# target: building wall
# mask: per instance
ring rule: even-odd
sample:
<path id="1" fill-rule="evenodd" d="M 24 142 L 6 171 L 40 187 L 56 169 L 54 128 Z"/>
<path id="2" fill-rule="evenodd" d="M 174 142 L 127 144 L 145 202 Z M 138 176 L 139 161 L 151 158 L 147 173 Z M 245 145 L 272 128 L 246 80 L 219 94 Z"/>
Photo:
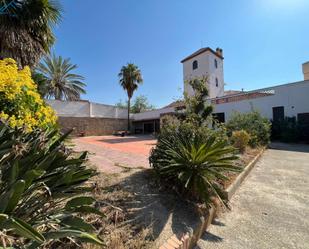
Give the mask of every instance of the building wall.
<path id="1" fill-rule="evenodd" d="M 134 121 L 149 120 L 160 119 L 160 116 L 163 114 L 170 113 L 174 112 L 174 108 L 172 107 L 168 107 L 170 108 L 166 108 L 158 109 L 141 113 L 134 114 L 133 117 Z"/>
<path id="2" fill-rule="evenodd" d="M 91 108 L 91 117 L 98 117 L 111 118 L 115 118 L 126 119 L 127 117 L 127 109 L 123 108 L 119 108 L 111 105 L 107 105 L 90 102 Z"/>
<path id="3" fill-rule="evenodd" d="M 58 116 L 75 117 L 91 117 L 114 118 L 118 118 L 123 119 L 127 118 L 127 109 L 119 108 L 115 106 L 95 103 L 87 101 L 67 101 L 51 100 L 47 100 L 47 102 L 56 112 Z"/>
<path id="4" fill-rule="evenodd" d="M 47 100 L 47 103 L 56 111 L 58 118 L 58 122 L 60 127 L 63 132 L 74 129 L 72 135 L 79 135 L 83 134 L 87 136 L 96 135 L 111 135 L 114 131 L 125 130 L 127 129 L 127 109 L 118 108 L 114 106 L 94 103 L 87 101 L 69 101 Z"/>
<path id="5" fill-rule="evenodd" d="M 305 81 L 269 88 L 261 89 L 257 91 L 269 91 L 274 90 L 274 95 L 239 101 L 214 105 L 214 113 L 218 113 L 225 112 L 225 120 L 229 119 L 234 111 L 243 112 L 250 112 L 253 108 L 261 112 L 262 115 L 272 120 L 273 115 L 272 108 L 279 106 L 284 106 L 285 116 L 290 117 L 297 116 L 298 113 L 309 113 L 309 81 Z"/>
<path id="6" fill-rule="evenodd" d="M 125 130 L 127 129 L 127 119 L 102 118 L 84 117 L 67 117 L 61 116 L 57 119 L 62 132 L 65 132 L 69 130 L 74 129 L 72 135 L 78 136 L 81 135 L 90 136 L 109 135 L 113 134 L 114 131 Z"/>
<path id="7" fill-rule="evenodd" d="M 68 101 L 50 100 L 46 100 L 47 103 L 56 111 L 57 115 L 57 116 L 61 116 L 80 117 L 90 117 L 90 103 L 87 101 Z"/>
<path id="8" fill-rule="evenodd" d="M 302 65 L 304 77 L 304 80 L 309 80 L 309 62 L 307 62 Z"/>
<path id="9" fill-rule="evenodd" d="M 224 95 L 224 77 L 223 64 L 223 60 L 212 53 L 207 51 L 194 57 L 184 62 L 183 63 L 183 68 L 184 90 L 188 95 L 193 95 L 193 89 L 186 83 L 190 80 L 195 78 L 199 78 L 207 76 L 209 81 L 208 87 L 209 91 L 209 97 L 212 98 L 219 97 Z M 193 69 L 192 65 L 195 60 L 198 61 L 198 68 L 194 70 Z M 215 59 L 217 60 L 218 68 L 215 68 Z M 216 77 L 218 80 L 218 87 L 216 87 Z"/>

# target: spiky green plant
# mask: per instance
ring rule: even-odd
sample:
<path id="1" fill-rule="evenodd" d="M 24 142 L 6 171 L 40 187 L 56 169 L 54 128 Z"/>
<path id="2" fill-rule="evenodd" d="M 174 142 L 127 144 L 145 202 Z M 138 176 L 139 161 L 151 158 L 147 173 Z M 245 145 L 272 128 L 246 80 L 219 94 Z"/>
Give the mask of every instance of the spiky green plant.
<path id="1" fill-rule="evenodd" d="M 86 152 L 76 158 L 72 156 L 62 143 L 66 136 L 59 137 L 56 130 L 43 132 L 38 130 L 26 134 L 23 129 L 13 129 L 0 121 L 0 246 L 28 247 L 35 248 L 62 238 L 70 238 L 100 244 L 104 243 L 94 233 L 94 228 L 80 217 L 83 213 L 93 213 L 103 216 L 101 212 L 94 208 L 95 200 L 87 194 L 92 190 L 84 184 L 97 173 L 93 170 L 85 167 Z"/>
<path id="2" fill-rule="evenodd" d="M 193 131 L 190 136 L 180 131 L 176 131 L 169 134 L 169 135 L 159 139 L 157 146 L 151 151 L 150 162 L 160 178 L 170 185 L 174 185 L 179 190 L 194 199 L 208 203 L 213 196 L 218 197 L 222 202 L 222 187 L 219 183 L 220 180 L 228 180 L 228 178 L 224 173 L 231 171 L 240 171 L 239 167 L 233 165 L 233 161 L 238 157 L 234 155 L 235 149 L 222 141 L 217 140 L 215 136 L 210 136 L 206 139 L 195 135 Z"/>

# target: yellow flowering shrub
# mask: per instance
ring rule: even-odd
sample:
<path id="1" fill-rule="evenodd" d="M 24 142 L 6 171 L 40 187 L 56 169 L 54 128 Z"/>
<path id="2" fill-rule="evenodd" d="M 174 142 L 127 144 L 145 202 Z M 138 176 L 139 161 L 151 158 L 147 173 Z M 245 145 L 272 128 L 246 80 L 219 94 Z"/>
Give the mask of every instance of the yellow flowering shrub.
<path id="1" fill-rule="evenodd" d="M 55 113 L 51 107 L 47 105 L 41 97 L 37 90 L 37 86 L 31 77 L 31 72 L 29 67 L 19 70 L 16 63 L 13 59 L 8 58 L 6 59 L 0 60 L 0 118 L 7 120 L 11 127 L 18 127 L 25 126 L 28 131 L 30 131 L 37 127 L 42 128 L 47 128 L 55 125 L 57 120 Z"/>

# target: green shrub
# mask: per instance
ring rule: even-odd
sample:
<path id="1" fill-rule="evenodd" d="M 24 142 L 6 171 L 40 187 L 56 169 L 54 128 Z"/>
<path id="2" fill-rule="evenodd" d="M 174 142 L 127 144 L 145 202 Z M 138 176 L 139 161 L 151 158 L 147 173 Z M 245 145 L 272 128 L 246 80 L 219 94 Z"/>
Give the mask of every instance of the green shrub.
<path id="1" fill-rule="evenodd" d="M 238 149 L 241 153 L 243 153 L 248 145 L 250 139 L 250 135 L 245 131 L 243 130 L 239 130 L 241 131 L 233 131 L 231 138 L 231 141 L 234 147 Z"/>
<path id="2" fill-rule="evenodd" d="M 59 137 L 57 131 L 44 132 L 39 130 L 26 133 L 22 128 L 12 128 L 0 121 L 0 224 L 2 244 L 12 245 L 19 248 L 43 246 L 58 239 L 72 237 L 78 240 L 101 244 L 101 240 L 94 234 L 94 228 L 80 217 L 82 213 L 89 213 L 102 214 L 94 208 L 95 200 L 91 197 L 84 195 L 92 189 L 84 185 L 90 178 L 96 174 L 94 170 L 86 168 L 85 163 L 86 152 L 75 159 L 62 143 L 66 136 Z"/>
<path id="3" fill-rule="evenodd" d="M 163 119 L 161 125 L 161 132 L 158 137 L 158 141 L 156 146 L 152 151 L 149 159 L 151 164 L 161 181 L 165 183 L 171 188 L 182 193 L 187 198 L 191 198 L 198 201 L 209 203 L 212 197 L 218 197 L 222 202 L 222 180 L 227 180 L 226 172 L 233 171 L 238 171 L 241 169 L 233 165 L 233 160 L 237 158 L 234 154 L 235 148 L 229 145 L 225 126 L 214 121 L 211 114 L 212 108 L 207 101 L 208 91 L 206 85 L 208 79 L 196 80 L 188 82 L 194 90 L 194 96 L 185 96 L 184 105 L 186 107 L 178 111 L 175 116 L 168 116 Z"/>
<path id="4" fill-rule="evenodd" d="M 214 196 L 222 200 L 222 187 L 219 183 L 219 180 L 228 180 L 224 173 L 230 171 L 238 171 L 241 169 L 233 165 L 233 161 L 237 158 L 234 154 L 235 150 L 232 146 L 228 146 L 225 141 L 219 141 L 214 135 L 204 136 L 200 136 L 196 129 L 189 129 L 187 125 L 180 125 L 178 129 L 161 134 L 158 140 L 157 146 L 151 152 L 150 163 L 161 180 L 171 186 L 176 187 L 178 192 L 182 192 L 184 196 L 194 198 L 195 200 L 202 201 L 206 203 L 210 203 L 210 198 Z"/>
<path id="5" fill-rule="evenodd" d="M 254 111 L 247 113 L 241 113 L 237 112 L 233 113 L 231 118 L 229 120 L 226 125 L 229 136 L 232 136 L 233 131 L 238 131 L 243 130 L 247 132 L 250 136 L 249 145 L 253 147 L 260 145 L 266 145 L 270 142 L 271 126 L 270 121 L 266 118 L 262 117 L 258 111 Z"/>

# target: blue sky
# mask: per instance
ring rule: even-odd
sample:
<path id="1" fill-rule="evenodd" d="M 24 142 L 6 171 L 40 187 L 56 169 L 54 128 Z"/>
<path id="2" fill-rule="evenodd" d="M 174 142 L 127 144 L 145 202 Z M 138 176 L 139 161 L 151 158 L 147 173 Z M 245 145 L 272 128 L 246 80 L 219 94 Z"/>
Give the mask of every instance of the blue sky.
<path id="1" fill-rule="evenodd" d="M 53 49 L 56 54 L 71 58 L 72 62 L 78 64 L 79 68 L 77 72 L 86 78 L 87 88 L 87 94 L 83 98 L 99 103 L 114 104 L 121 99 L 126 100 L 126 94 L 119 85 L 117 76 L 122 65 L 132 62 L 139 66 L 143 75 L 144 83 L 133 96 L 142 94 L 147 96 L 150 102 L 157 107 L 161 107 L 182 96 L 182 65 L 179 61 L 202 46 L 221 47 L 224 51 L 224 62 L 226 89 L 253 89 L 302 80 L 301 64 L 309 59 L 309 0 L 145 0 L 73 0 L 61 0 L 64 9 L 63 20 L 55 29 L 57 41 Z"/>

